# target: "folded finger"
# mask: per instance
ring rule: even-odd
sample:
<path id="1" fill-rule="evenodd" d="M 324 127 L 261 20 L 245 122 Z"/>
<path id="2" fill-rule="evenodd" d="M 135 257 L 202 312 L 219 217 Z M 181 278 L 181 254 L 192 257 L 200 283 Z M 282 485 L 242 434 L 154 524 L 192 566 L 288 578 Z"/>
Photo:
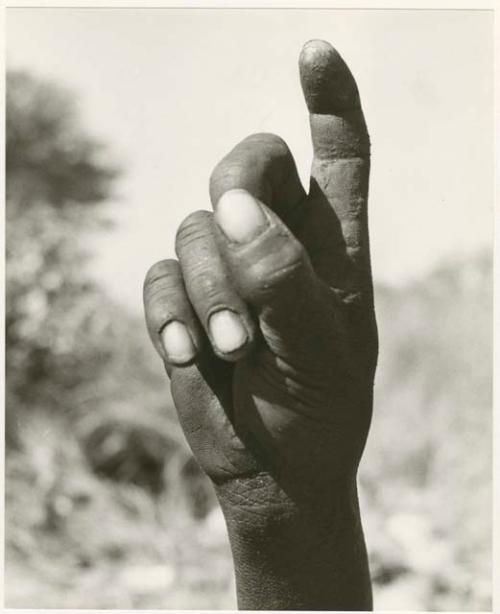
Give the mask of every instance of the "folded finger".
<path id="1" fill-rule="evenodd" d="M 162 358 L 168 365 L 183 366 L 190 364 L 194 361 L 203 343 L 203 334 L 186 292 L 179 263 L 175 260 L 163 260 L 153 265 L 149 270 L 145 279 L 143 296 L 147 327 L 154 346 Z"/>
<path id="2" fill-rule="evenodd" d="M 236 291 L 227 267 L 220 254 L 214 235 L 213 213 L 205 211 L 197 211 L 186 218 L 179 228 L 176 239 L 176 252 L 178 256 L 187 293 L 194 309 L 209 338 L 216 355 L 226 360 L 237 360 L 247 353 L 255 338 L 256 327 L 246 304 Z"/>

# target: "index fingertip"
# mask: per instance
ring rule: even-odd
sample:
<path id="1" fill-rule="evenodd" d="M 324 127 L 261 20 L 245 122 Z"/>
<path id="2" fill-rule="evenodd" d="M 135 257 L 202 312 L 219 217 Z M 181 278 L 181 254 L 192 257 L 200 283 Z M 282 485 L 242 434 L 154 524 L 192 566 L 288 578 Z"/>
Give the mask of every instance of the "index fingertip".
<path id="1" fill-rule="evenodd" d="M 360 107 L 358 88 L 352 74 L 340 54 L 331 44 L 324 40 L 314 39 L 305 43 L 299 56 L 299 68 L 301 82 L 309 112 L 316 114 L 338 114 L 344 111 L 355 109 Z"/>

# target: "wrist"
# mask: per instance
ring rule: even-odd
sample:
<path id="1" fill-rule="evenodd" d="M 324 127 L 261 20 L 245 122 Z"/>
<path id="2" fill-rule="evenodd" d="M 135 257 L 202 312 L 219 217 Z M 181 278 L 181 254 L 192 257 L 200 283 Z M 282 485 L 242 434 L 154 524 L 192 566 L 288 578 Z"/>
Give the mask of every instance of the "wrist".
<path id="1" fill-rule="evenodd" d="M 303 485 L 284 484 L 266 471 L 262 471 L 251 476 L 230 479 L 215 485 L 216 492 L 227 522 L 240 532 L 251 532 L 273 531 L 275 524 L 289 518 L 315 519 L 316 523 L 327 528 L 346 521 L 354 516 L 358 516 L 358 505 L 356 476 L 354 475 L 341 481 L 331 481 L 326 488 L 313 488 L 311 484 Z"/>
<path id="2" fill-rule="evenodd" d="M 323 500 L 307 501 L 293 498 L 283 490 L 269 474 L 263 473 L 251 478 L 236 480 L 218 486 L 217 491 L 225 516 L 234 559 L 239 605 L 240 609 L 283 609 L 362 610 L 371 608 L 371 591 L 366 552 L 360 519 L 355 480 L 333 485 L 330 492 L 325 493 Z"/>

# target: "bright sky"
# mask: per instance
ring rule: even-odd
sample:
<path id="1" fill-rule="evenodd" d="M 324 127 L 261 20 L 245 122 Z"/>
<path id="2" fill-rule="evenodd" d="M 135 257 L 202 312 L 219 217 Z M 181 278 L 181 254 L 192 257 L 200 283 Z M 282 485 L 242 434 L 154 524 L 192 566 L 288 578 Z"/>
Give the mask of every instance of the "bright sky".
<path id="1" fill-rule="evenodd" d="M 396 283 L 418 275 L 442 260 L 491 244 L 493 233 L 493 12 L 478 11 L 402 11 L 207 9 L 9 9 L 7 15 L 7 67 L 23 68 L 59 81 L 77 93 L 85 127 L 109 145 L 112 154 L 126 170 L 118 187 L 121 201 L 112 208 L 118 227 L 98 240 L 88 237 L 97 250 L 93 270 L 115 296 L 135 309 L 141 309 L 141 286 L 146 269 L 156 260 L 173 256 L 173 238 L 178 224 L 192 209 L 209 209 L 208 178 L 215 163 L 240 140 L 252 132 L 273 131 L 287 140 L 306 186 L 311 154 L 307 115 L 299 84 L 297 61 L 302 44 L 313 37 L 332 41 L 349 64 L 357 80 L 372 140 L 372 174 L 370 188 L 370 225 L 374 278 Z"/>

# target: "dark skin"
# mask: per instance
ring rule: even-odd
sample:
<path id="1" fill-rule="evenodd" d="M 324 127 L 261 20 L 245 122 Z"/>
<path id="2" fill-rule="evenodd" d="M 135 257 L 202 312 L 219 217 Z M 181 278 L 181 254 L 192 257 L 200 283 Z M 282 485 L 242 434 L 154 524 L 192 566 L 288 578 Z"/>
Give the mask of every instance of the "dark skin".
<path id="1" fill-rule="evenodd" d="M 250 136 L 234 148 L 214 169 L 210 182 L 210 196 L 214 212 L 196 211 L 181 224 L 176 239 L 177 260 L 160 261 L 149 270 L 145 283 L 145 309 L 150 336 L 169 373 L 174 400 L 185 435 L 199 464 L 212 480 L 226 520 L 234 561 L 240 609 L 366 610 L 372 607 L 370 579 L 358 505 L 356 475 L 371 421 L 373 381 L 377 357 L 377 338 L 368 239 L 367 202 L 369 167 L 369 141 L 355 80 L 339 54 L 324 41 L 311 41 L 304 46 L 299 61 L 301 83 L 309 111 L 314 153 L 309 194 L 302 188 L 291 153 L 280 138 L 266 133 Z M 212 315 L 231 312 L 216 326 Z"/>

